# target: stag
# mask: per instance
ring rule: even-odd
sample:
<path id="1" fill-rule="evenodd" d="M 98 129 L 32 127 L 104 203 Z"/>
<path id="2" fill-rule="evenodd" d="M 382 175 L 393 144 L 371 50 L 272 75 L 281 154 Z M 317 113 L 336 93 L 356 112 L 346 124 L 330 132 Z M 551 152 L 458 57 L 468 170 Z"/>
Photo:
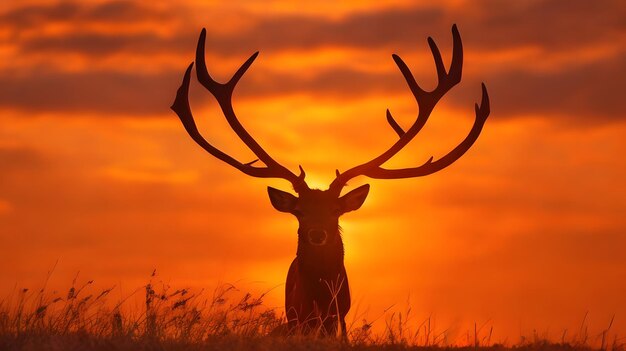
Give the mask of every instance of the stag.
<path id="1" fill-rule="evenodd" d="M 193 63 L 189 64 L 171 109 L 177 114 L 190 137 L 211 155 L 250 176 L 262 178 L 280 178 L 290 182 L 297 196 L 268 186 L 268 192 L 271 203 L 276 210 L 294 215 L 299 222 L 297 252 L 286 277 L 285 310 L 290 330 L 319 331 L 327 335 L 337 334 L 338 328 L 345 337 L 346 330 L 345 317 L 350 308 L 350 293 L 344 261 L 344 249 L 338 223 L 339 217 L 345 213 L 359 209 L 368 195 L 369 185 L 363 185 L 341 196 L 342 191 L 348 181 L 358 176 L 364 176 L 375 179 L 393 179 L 419 177 L 437 172 L 449 166 L 461 157 L 476 141 L 490 112 L 489 100 L 486 88 L 482 83 L 482 99 L 480 105 L 475 104 L 475 120 L 469 133 L 462 142 L 447 154 L 435 161 L 432 157 L 424 163 L 415 167 L 396 169 L 383 168 L 383 165 L 409 143 L 422 129 L 438 101 L 461 80 L 463 55 L 461 39 L 457 27 L 452 25 L 453 48 L 450 67 L 446 70 L 439 50 L 432 38 L 427 39 L 433 55 L 439 84 L 431 92 L 422 89 L 403 60 L 394 54 L 393 59 L 404 77 L 420 109 L 414 122 L 406 131 L 397 123 L 388 110 L 385 117 L 399 138 L 389 148 L 373 159 L 342 172 L 336 171 L 336 176 L 327 190 L 312 189 L 307 185 L 303 168 L 299 165 L 299 174 L 294 173 L 273 159 L 255 140 L 241 124 L 233 111 L 232 96 L 236 85 L 259 54 L 255 52 L 236 72 L 227 83 L 216 82 L 208 72 L 205 61 L 205 28 L 200 35 L 196 52 L 196 69 L 197 79 L 216 99 L 227 122 L 240 139 L 258 157 L 254 161 L 243 163 L 214 147 L 199 133 L 192 114 L 188 97 L 190 79 Z"/>

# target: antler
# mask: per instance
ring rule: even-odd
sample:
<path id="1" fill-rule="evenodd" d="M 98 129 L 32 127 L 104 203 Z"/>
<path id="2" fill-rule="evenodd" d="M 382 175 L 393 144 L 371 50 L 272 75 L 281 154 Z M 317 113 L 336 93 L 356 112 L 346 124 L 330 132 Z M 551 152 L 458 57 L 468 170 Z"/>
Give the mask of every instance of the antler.
<path id="1" fill-rule="evenodd" d="M 190 78 L 193 63 L 190 64 L 186 71 L 181 85 L 177 92 L 176 98 L 171 108 L 179 117 L 188 133 L 194 141 L 212 155 L 250 176 L 264 178 L 281 178 L 291 182 L 296 193 L 304 188 L 308 188 L 304 179 L 306 174 L 300 165 L 300 176 L 296 175 L 277 162 L 255 141 L 238 120 L 232 107 L 232 97 L 235 86 L 256 58 L 259 52 L 254 53 L 236 72 L 227 83 L 219 83 L 210 76 L 207 69 L 205 59 L 205 45 L 206 31 L 203 27 L 200 35 L 196 52 L 196 71 L 198 80 L 216 99 L 229 125 L 237 135 L 258 158 L 250 162 L 242 163 L 211 145 L 199 132 L 195 123 L 191 110 L 188 97 Z M 259 160 L 264 163 L 266 167 L 256 167 L 252 165 Z"/>
<path id="2" fill-rule="evenodd" d="M 427 92 L 418 85 L 410 70 L 401 58 L 395 54 L 391 56 L 399 68 L 416 100 L 419 108 L 419 112 L 416 121 L 408 130 L 404 131 L 393 118 L 391 114 L 387 109 L 387 120 L 400 138 L 387 150 L 377 157 L 368 162 L 354 167 L 342 173 L 337 172 L 337 176 L 330 186 L 330 190 L 339 194 L 348 180 L 360 175 L 378 179 L 392 179 L 418 177 L 428 175 L 441 170 L 455 162 L 471 147 L 478 137 L 490 112 L 489 100 L 486 88 L 482 83 L 482 98 L 480 106 L 475 104 L 476 119 L 473 126 L 468 135 L 459 145 L 446 155 L 433 162 L 433 156 L 421 166 L 401 169 L 388 169 L 380 167 L 409 143 L 424 126 L 437 102 L 454 86 L 461 81 L 463 55 L 461 37 L 455 24 L 452 28 L 453 44 L 453 52 L 450 68 L 447 73 L 439 50 L 432 38 L 427 39 L 434 58 L 438 77 L 438 85 L 434 90 Z"/>

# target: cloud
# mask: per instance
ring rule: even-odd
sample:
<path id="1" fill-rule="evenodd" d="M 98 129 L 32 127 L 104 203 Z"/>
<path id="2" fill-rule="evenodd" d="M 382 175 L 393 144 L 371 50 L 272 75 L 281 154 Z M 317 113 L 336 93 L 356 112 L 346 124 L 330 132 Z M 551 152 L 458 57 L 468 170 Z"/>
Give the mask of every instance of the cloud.
<path id="1" fill-rule="evenodd" d="M 226 33 L 217 28 L 218 23 L 206 22 L 210 33 L 220 33 L 208 36 L 209 44 L 222 54 L 246 54 L 251 49 L 277 50 L 312 49 L 331 46 L 371 49 L 381 47 L 406 50 L 415 47 L 426 36 L 431 35 L 440 38 L 449 36 L 449 28 L 452 23 L 459 23 L 463 35 L 471 38 L 471 43 L 485 49 L 497 49 L 530 45 L 560 51 L 622 38 L 626 26 L 623 21 L 623 4 L 618 0 L 611 0 L 600 3 L 581 0 L 571 1 L 538 1 L 510 4 L 492 0 L 472 1 L 471 6 L 448 6 L 444 5 L 390 8 L 374 12 L 357 12 L 335 19 L 320 16 L 285 14 L 259 16 L 243 12 L 237 13 L 245 25 Z M 177 22 L 193 13 L 193 6 L 173 6 L 159 7 L 131 2 L 119 1 L 95 5 L 80 5 L 76 2 L 13 8 L 0 17 L 5 26 L 15 31 L 28 27 L 40 25 L 41 21 L 53 22 L 86 23 L 98 22 L 130 28 L 134 22 L 148 21 L 161 24 Z M 58 38 L 48 41 L 40 37 L 32 37 L 21 42 L 26 50 L 71 51 L 94 53 L 92 45 L 85 45 L 91 34 L 93 42 L 104 44 L 97 52 L 114 52 L 120 48 L 133 48 L 132 44 L 142 42 L 146 46 L 157 45 L 158 31 L 146 32 L 144 36 L 126 35 L 112 31 L 107 39 L 105 33 L 84 32 L 79 29 L 65 34 L 66 42 Z M 169 37 L 176 40 L 164 40 L 161 44 L 162 49 L 170 51 L 182 50 L 178 44 L 196 38 L 196 31 L 176 29 Z"/>
<path id="2" fill-rule="evenodd" d="M 626 91 L 626 82 L 622 79 L 616 78 L 626 76 L 626 67 L 623 63 L 626 59 L 626 51 L 619 56 L 602 61 L 590 63 L 567 70 L 541 73 L 513 69 L 495 74 L 486 74 L 481 80 L 485 81 L 489 90 L 492 102 L 492 110 L 497 119 L 515 116 L 534 115 L 555 116 L 564 122 L 585 125 L 590 125 L 626 119 L 626 105 L 623 101 L 623 91 Z M 474 82 L 464 82 L 474 86 L 478 85 L 477 77 L 471 77 Z M 470 98 L 465 96 L 466 102 Z"/>
<path id="3" fill-rule="evenodd" d="M 89 71 L 76 73 L 56 72 L 43 72 L 25 77 L 15 76 L 8 76 L 3 78 L 3 83 L 0 87 L 0 106 L 31 112 L 88 112 L 106 116 L 117 114 L 130 115 L 163 114 L 167 113 L 181 79 L 181 74 L 177 72 L 166 72 L 158 74 L 137 75 L 130 73 Z"/>
<path id="4" fill-rule="evenodd" d="M 59 22 L 64 23 L 91 23 L 95 22 L 113 24 L 127 24 L 131 21 L 140 21 L 148 19 L 154 21 L 162 21 L 174 18 L 180 7 L 169 7 L 165 9 L 160 9 L 156 6 L 149 6 L 130 1 L 114 1 L 95 4 L 62 1 L 21 6 L 10 7 L 0 14 L 0 19 L 3 27 L 18 31 L 25 28 L 42 26 L 42 24 Z"/>
<path id="5" fill-rule="evenodd" d="M 120 35 L 113 33 L 92 33 L 76 32 L 57 37 L 35 37 L 23 42 L 20 47 L 24 54 L 35 53 L 61 54 L 76 53 L 90 57 L 96 57 L 101 58 L 108 55 L 135 55 L 146 56 L 163 53 L 190 56 L 193 52 L 190 48 L 194 47 L 196 40 L 194 32 L 183 37 L 165 38 L 155 33 L 139 33 Z"/>
<path id="6" fill-rule="evenodd" d="M 467 31 L 476 38 L 472 44 L 480 45 L 486 49 L 529 45 L 538 46 L 550 51 L 560 51 L 577 48 L 586 45 L 594 45 L 600 42 L 608 42 L 625 39 L 623 35 L 626 25 L 623 20 L 624 12 L 624 3 L 618 0 L 612 0 L 601 2 L 593 2 L 582 0 L 569 1 L 565 0 L 549 1 L 551 0 L 519 2 L 513 4 L 496 0 L 485 0 L 471 3 L 475 8 L 468 11 L 466 7 L 459 7 L 455 14 L 463 23 L 467 23 Z"/>
<path id="7" fill-rule="evenodd" d="M 569 71 L 538 73 L 515 70 L 477 77 L 471 75 L 442 102 L 458 108 L 468 109 L 479 100 L 479 81 L 485 81 L 491 96 L 493 116 L 498 119 L 531 115 L 542 115 L 555 116 L 568 123 L 590 125 L 624 119 L 626 115 L 626 105 L 622 101 L 622 92 L 626 90 L 626 81 L 614 78 L 626 75 L 626 67 L 620 63 L 626 58 L 626 53 L 609 61 L 592 63 Z M 56 111 L 61 112 L 87 112 L 103 115 L 168 115 L 173 96 L 180 83 L 182 72 L 173 71 L 151 74 L 138 74 L 119 72 L 96 72 L 71 73 L 49 72 L 27 77 L 6 77 L 0 89 L 0 106 L 36 112 Z M 347 99 L 356 100 L 383 94 L 388 96 L 409 91 L 399 72 L 382 73 L 357 71 L 349 68 L 335 68 L 319 72 L 311 77 L 294 76 L 271 71 L 259 72 L 244 78 L 237 90 L 236 98 L 253 98 L 298 95 L 304 94 L 338 103 Z M 196 83 L 192 97 L 198 108 L 209 98 Z"/>
<path id="8" fill-rule="evenodd" d="M 0 172 L 0 180 L 3 175 L 7 175 L 12 172 L 35 171 L 40 171 L 45 168 L 47 161 L 45 157 L 40 153 L 33 149 L 25 147 L 14 147 L 0 146 L 0 168 L 3 172 Z"/>
<path id="9" fill-rule="evenodd" d="M 449 6 L 387 9 L 381 11 L 352 13 L 338 19 L 291 14 L 257 17 L 241 12 L 243 25 L 230 31 L 210 30 L 216 23 L 209 23 L 208 47 L 221 57 L 244 56 L 258 48 L 270 53 L 292 52 L 294 59 L 328 48 L 390 51 L 428 54 L 423 38 L 431 34 L 438 39 L 445 56 L 449 56 L 450 37 L 449 25 L 458 20 L 473 66 L 467 67 L 463 84 L 470 87 L 454 93 L 446 103 L 465 108 L 478 99 L 477 87 L 480 81 L 486 81 L 492 97 L 494 116 L 501 118 L 537 115 L 558 116 L 576 124 L 603 123 L 620 119 L 626 115 L 620 92 L 626 90 L 623 80 L 612 78 L 623 76 L 625 52 L 619 49 L 625 27 L 620 15 L 621 2 L 598 3 L 583 1 L 557 2 L 545 1 L 525 2 L 514 5 L 487 0 L 473 3 L 474 8 Z M 130 2 L 114 2 L 95 5 L 81 5 L 74 3 L 32 6 L 10 9 L 2 15 L 3 25 L 12 32 L 17 54 L 27 63 L 30 57 L 80 55 L 87 58 L 85 69 L 77 70 L 39 64 L 28 69 L 1 71 L 0 107 L 33 112 L 85 112 L 104 115 L 166 115 L 173 95 L 180 82 L 184 67 L 170 64 L 150 71 L 121 69 L 125 59 L 152 65 L 150 58 L 161 54 L 174 55 L 181 63 L 192 59 L 197 33 L 193 25 L 180 25 L 181 13 L 194 10 L 191 6 L 176 8 L 148 6 Z M 373 95 L 406 93 L 407 88 L 390 60 L 388 71 L 353 69 L 348 62 L 331 62 L 326 65 L 300 74 L 261 67 L 248 74 L 238 88 L 237 95 L 244 98 L 303 94 L 338 102 L 348 99 L 365 99 Z M 556 64 L 547 70 L 531 62 L 511 61 L 494 68 L 488 65 L 475 69 L 482 51 L 486 54 L 532 46 L 547 56 L 565 57 L 596 49 L 599 44 L 614 47 L 606 53 L 599 53 L 591 60 L 560 66 Z M 70 29 L 58 35 L 19 35 L 25 28 L 34 27 L 39 21 L 64 23 Z M 99 62 L 107 57 L 119 57 L 116 67 L 89 68 L 89 62 Z M 166 24 L 170 31 L 135 29 L 135 22 Z M 119 30 L 109 31 L 88 27 L 88 23 L 104 23 Z M 434 77 L 432 64 L 427 62 L 429 74 Z M 578 35 L 570 35 L 576 28 Z"/>
<path id="10" fill-rule="evenodd" d="M 180 72 L 172 71 L 158 74 L 136 75 L 120 72 L 49 73 L 30 77 L 8 77 L 0 88 L 0 106 L 35 112 L 57 111 L 62 112 L 88 112 L 100 115 L 167 115 L 175 91 L 180 83 Z M 626 82 L 614 78 L 624 74 L 625 67 L 621 63 L 625 56 L 606 62 L 588 65 L 575 71 L 544 74 L 515 71 L 485 77 L 491 98 L 493 115 L 498 119 L 528 115 L 553 115 L 570 122 L 586 125 L 620 120 L 626 116 L 626 105 L 621 102 L 621 92 L 626 90 Z M 284 96 L 304 94 L 336 102 L 362 99 L 379 94 L 388 95 L 407 92 L 407 88 L 398 73 L 393 74 L 360 72 L 347 69 L 335 69 L 325 71 L 308 78 L 268 72 L 251 77 L 242 82 L 237 92 L 237 97 L 252 98 Z M 465 110 L 479 99 L 479 90 L 470 87 L 479 87 L 479 79 L 471 76 L 469 81 L 464 81 L 454 94 L 443 102 Z M 193 98 L 200 108 L 208 96 L 196 89 Z"/>
<path id="11" fill-rule="evenodd" d="M 36 26 L 42 22 L 55 21 L 65 21 L 78 18 L 81 7 L 78 3 L 66 2 L 61 3 L 45 4 L 35 4 L 24 6 L 17 6 L 13 8 L 6 9 L 0 16 L 2 22 L 4 27 L 16 30 L 20 28 Z"/>
<path id="12" fill-rule="evenodd" d="M 384 47 L 393 50 L 410 50 L 422 42 L 425 36 L 432 35 L 437 38 L 448 38 L 450 25 L 458 21 L 463 36 L 469 38 L 473 46 L 488 50 L 532 45 L 551 51 L 562 51 L 599 43 L 623 40 L 623 33 L 626 26 L 623 21 L 623 4 L 618 0 L 605 1 L 601 3 L 585 1 L 537 1 L 512 4 L 491 0 L 470 2 L 472 6 L 426 6 L 390 8 L 374 12 L 357 12 L 335 19 L 320 16 L 284 14 L 259 16 L 248 13 L 237 13 L 244 25 L 227 32 L 219 30 L 220 23 L 207 22 L 209 46 L 224 55 L 243 55 L 254 49 L 273 50 L 312 50 L 322 47 L 344 47 L 368 49 Z M 133 2 L 116 1 L 93 5 L 65 2 L 48 5 L 32 5 L 10 9 L 0 16 L 2 27 L 12 34 L 22 54 L 45 52 L 74 52 L 90 55 L 112 54 L 122 52 L 158 51 L 185 52 L 185 43 L 196 40 L 197 32 L 188 26 L 179 26 L 183 18 L 189 18 L 194 11 L 192 6 L 150 6 Z M 18 36 L 28 29 L 55 22 L 63 23 L 68 28 L 55 36 L 54 32 L 43 35 Z M 103 23 L 111 26 L 110 31 L 96 30 L 84 24 Z M 133 30 L 141 21 L 152 24 L 153 30 Z M 168 28 L 175 24 L 165 36 L 160 28 Z"/>

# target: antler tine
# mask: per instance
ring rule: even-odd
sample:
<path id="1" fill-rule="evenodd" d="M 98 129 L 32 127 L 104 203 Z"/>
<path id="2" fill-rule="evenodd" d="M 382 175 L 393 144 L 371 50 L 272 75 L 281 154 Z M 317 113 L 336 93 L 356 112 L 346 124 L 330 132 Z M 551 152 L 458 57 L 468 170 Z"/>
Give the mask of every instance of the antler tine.
<path id="1" fill-rule="evenodd" d="M 227 83 L 220 83 L 213 79 L 208 72 L 205 60 L 205 47 L 206 31 L 203 27 L 199 38 L 196 53 L 196 71 L 198 81 L 214 96 L 231 128 L 250 150 L 264 163 L 266 167 L 256 167 L 252 165 L 258 160 L 246 163 L 242 163 L 214 147 L 203 138 L 197 128 L 189 104 L 188 95 L 191 71 L 193 63 L 188 67 L 174 102 L 171 108 L 177 113 L 188 133 L 194 141 L 215 157 L 227 163 L 250 176 L 266 178 L 282 178 L 291 182 L 296 192 L 306 187 L 304 170 L 300 167 L 300 176 L 296 175 L 277 162 L 258 144 L 237 119 L 232 106 L 232 96 L 235 86 L 259 54 L 255 52 L 249 59 L 245 61 Z"/>
<path id="2" fill-rule="evenodd" d="M 408 178 L 424 176 L 434 173 L 443 169 L 452 164 L 468 151 L 477 139 L 480 134 L 490 112 L 490 107 L 488 95 L 485 85 L 482 82 L 482 96 L 480 106 L 475 103 L 475 109 L 476 117 L 473 125 L 469 133 L 465 139 L 450 152 L 438 160 L 433 162 L 433 156 L 427 162 L 420 166 L 412 168 L 398 169 L 387 169 L 380 167 L 370 169 L 362 174 L 366 176 L 377 179 L 391 179 Z"/>
<path id="3" fill-rule="evenodd" d="M 463 51 L 461 38 L 456 24 L 452 26 L 453 48 L 451 63 L 448 71 L 446 71 L 440 51 L 432 38 L 428 37 L 428 43 L 432 53 L 438 77 L 438 83 L 435 89 L 429 92 L 420 87 L 405 62 L 397 55 L 391 55 L 406 81 L 417 102 L 419 110 L 418 116 L 413 124 L 408 130 L 404 131 L 394 119 L 387 109 L 387 121 L 400 138 L 387 150 L 377 157 L 366 163 L 359 165 L 339 174 L 331 184 L 329 188 L 339 194 L 349 179 L 363 175 L 373 178 L 384 179 L 405 178 L 422 176 L 436 172 L 450 165 L 465 153 L 473 144 L 478 137 L 490 112 L 488 96 L 486 86 L 482 85 L 482 98 L 480 107 L 476 104 L 476 117 L 473 127 L 465 140 L 449 153 L 437 161 L 432 162 L 433 157 L 421 166 L 412 168 L 388 170 L 380 167 L 403 148 L 416 136 L 426 123 L 433 109 L 440 99 L 453 87 L 460 82 L 462 74 Z"/>
<path id="4" fill-rule="evenodd" d="M 221 160 L 238 169 L 246 174 L 256 177 L 263 177 L 266 173 L 264 168 L 258 168 L 243 164 L 213 146 L 204 139 L 198 130 L 190 108 L 188 97 L 191 71 L 193 66 L 192 62 L 188 67 L 186 71 L 181 85 L 177 92 L 175 100 L 171 107 L 172 110 L 177 113 L 184 127 L 193 140 L 213 156 Z"/>
<path id="5" fill-rule="evenodd" d="M 205 54 L 206 30 L 207 29 L 203 28 L 199 38 L 196 51 L 197 77 L 198 81 L 208 90 L 215 95 L 216 94 L 223 94 L 227 97 L 231 97 L 235 87 L 238 82 L 255 60 L 259 53 L 258 51 L 253 54 L 244 62 L 227 83 L 220 83 L 213 79 L 209 73 L 206 65 Z"/>
<path id="6" fill-rule="evenodd" d="M 399 137 L 402 137 L 405 133 L 405 132 L 402 128 L 395 120 L 388 109 L 386 111 L 386 115 L 388 123 L 389 123 L 393 130 L 397 133 Z"/>

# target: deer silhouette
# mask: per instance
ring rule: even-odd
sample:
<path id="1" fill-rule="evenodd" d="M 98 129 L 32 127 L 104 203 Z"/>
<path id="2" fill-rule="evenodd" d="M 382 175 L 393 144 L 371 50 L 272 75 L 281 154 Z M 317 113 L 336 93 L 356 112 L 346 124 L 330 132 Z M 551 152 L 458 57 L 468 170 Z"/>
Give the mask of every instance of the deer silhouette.
<path id="1" fill-rule="evenodd" d="M 252 177 L 285 179 L 290 182 L 297 196 L 268 186 L 268 192 L 271 203 L 276 210 L 293 214 L 299 221 L 297 253 L 289 269 L 286 281 L 285 306 L 288 325 L 291 330 L 318 331 L 328 335 L 336 334 L 339 328 L 344 337 L 346 332 L 345 317 L 350 308 L 350 293 L 344 262 L 344 249 L 338 223 L 341 214 L 359 209 L 368 195 L 369 185 L 363 185 L 341 196 L 342 190 L 350 179 L 361 176 L 377 179 L 394 179 L 426 176 L 446 168 L 462 156 L 476 141 L 490 112 L 489 100 L 486 88 L 483 83 L 481 105 L 475 104 L 475 121 L 469 133 L 463 141 L 445 156 L 433 161 L 433 157 L 419 166 L 399 169 L 384 168 L 383 164 L 395 155 L 420 132 L 438 101 L 461 80 L 463 55 L 461 39 L 457 27 L 452 25 L 453 49 L 450 67 L 446 70 L 439 50 L 432 38 L 427 39 L 434 58 L 439 83 L 433 91 L 425 91 L 419 86 L 405 62 L 397 54 L 392 56 L 417 102 L 419 111 L 415 121 L 406 131 L 400 126 L 387 109 L 386 116 L 388 122 L 399 137 L 386 151 L 369 161 L 342 172 L 336 171 L 336 176 L 327 190 L 310 189 L 305 180 L 305 173 L 301 165 L 297 175 L 278 163 L 259 145 L 238 120 L 232 107 L 232 96 L 236 85 L 259 54 L 255 52 L 236 72 L 228 82 L 220 83 L 214 80 L 207 71 L 205 60 L 205 47 L 206 29 L 201 30 L 196 52 L 196 71 L 198 81 L 215 97 L 229 125 L 243 142 L 258 157 L 254 161 L 243 163 L 214 147 L 199 133 L 190 108 L 188 96 L 192 63 L 188 67 L 171 109 L 177 114 L 191 138 L 211 155 Z M 260 160 L 264 165 L 255 165 Z"/>

